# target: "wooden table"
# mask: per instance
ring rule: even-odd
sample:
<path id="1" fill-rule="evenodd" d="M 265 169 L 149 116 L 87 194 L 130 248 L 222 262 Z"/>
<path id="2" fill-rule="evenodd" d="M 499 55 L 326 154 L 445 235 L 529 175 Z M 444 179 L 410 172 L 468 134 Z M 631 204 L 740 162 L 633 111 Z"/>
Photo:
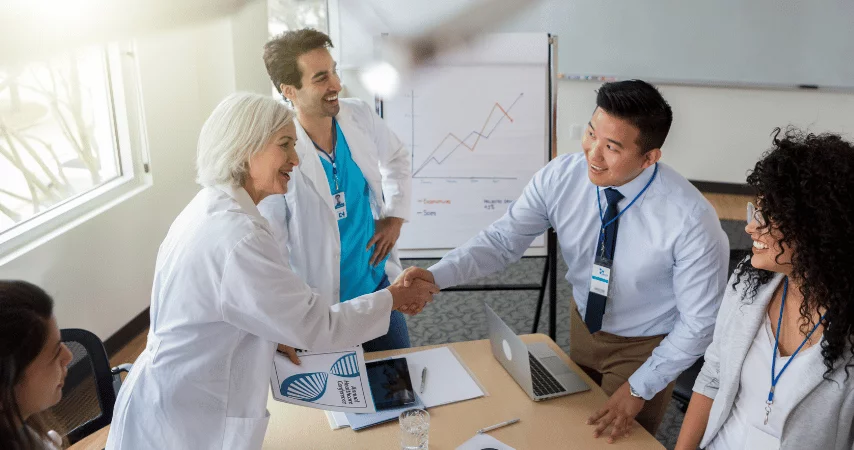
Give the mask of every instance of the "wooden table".
<path id="1" fill-rule="evenodd" d="M 450 344 L 487 392 L 486 397 L 428 409 L 430 416 L 429 446 L 431 450 L 452 450 L 473 436 L 478 429 L 517 417 L 522 418 L 519 423 L 492 431 L 490 435 L 519 450 L 536 449 L 664 449 L 662 445 L 636 423 L 631 435 L 612 444 L 608 444 L 605 438 L 593 439 L 593 427 L 586 425 L 586 418 L 607 401 L 607 395 L 584 374 L 552 340 L 541 334 L 521 336 L 526 343 L 545 342 L 581 376 L 592 389 L 585 392 L 540 402 L 533 402 L 493 357 L 487 340 L 474 341 Z M 398 449 L 399 427 L 396 421 L 355 432 L 348 428 L 331 430 L 324 411 L 275 402 L 270 396 L 268 407 L 271 417 L 264 442 L 263 449 Z M 73 450 L 100 450 L 104 448 L 109 426 L 69 448 Z M 369 360 L 438 347 L 432 346 L 367 354 Z"/>
<path id="2" fill-rule="evenodd" d="M 519 423 L 492 431 L 490 435 L 518 450 L 571 449 L 664 449 L 662 445 L 637 424 L 628 438 L 619 440 L 614 444 L 608 444 L 605 438 L 593 439 L 593 426 L 586 425 L 586 418 L 607 401 L 607 395 L 545 334 L 521 336 L 526 343 L 545 342 L 579 374 L 593 388 L 589 391 L 540 402 L 533 402 L 492 355 L 488 339 L 450 344 L 487 392 L 488 396 L 476 399 L 429 409 L 430 419 L 429 446 L 431 450 L 452 450 L 473 436 L 481 428 L 517 417 L 522 418 Z M 331 430 L 324 412 L 274 401 L 271 397 L 267 404 L 271 417 L 264 443 L 263 449 L 399 449 L 399 424 L 395 421 L 355 432 L 348 428 Z M 368 360 L 438 347 L 433 346 L 368 354 Z"/>
<path id="3" fill-rule="evenodd" d="M 103 450 L 105 447 L 110 427 L 109 425 L 88 436 L 70 447 L 69 450 Z"/>

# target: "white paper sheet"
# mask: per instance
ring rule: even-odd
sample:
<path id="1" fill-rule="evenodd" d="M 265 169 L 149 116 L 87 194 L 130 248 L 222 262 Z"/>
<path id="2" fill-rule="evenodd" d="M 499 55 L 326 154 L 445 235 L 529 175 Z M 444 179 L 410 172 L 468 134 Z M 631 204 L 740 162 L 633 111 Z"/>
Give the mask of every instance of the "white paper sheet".
<path id="1" fill-rule="evenodd" d="M 476 434 L 475 436 L 461 445 L 455 450 L 515 450 L 515 449 L 490 436 L 486 434 Z"/>
<path id="2" fill-rule="evenodd" d="M 349 422 L 347 418 L 346 413 L 342 412 L 334 411 L 327 411 L 326 413 L 331 429 L 336 430 L 342 428 L 349 427 Z"/>
<path id="3" fill-rule="evenodd" d="M 462 363 L 447 346 L 403 355 L 407 360 L 413 387 L 417 392 L 421 387 L 422 368 L 427 367 L 427 379 L 424 392 L 419 394 L 422 400 L 427 408 L 463 401 L 484 396 L 484 392 L 471 376 Z"/>
<path id="4" fill-rule="evenodd" d="M 352 348 L 337 351 L 325 352 L 298 351 L 301 363 L 298 367 L 286 357 L 278 353 L 275 354 L 273 368 L 271 374 L 271 389 L 275 400 L 298 405 L 331 411 L 370 413 L 376 412 L 368 383 L 363 351 L 360 345 Z"/>

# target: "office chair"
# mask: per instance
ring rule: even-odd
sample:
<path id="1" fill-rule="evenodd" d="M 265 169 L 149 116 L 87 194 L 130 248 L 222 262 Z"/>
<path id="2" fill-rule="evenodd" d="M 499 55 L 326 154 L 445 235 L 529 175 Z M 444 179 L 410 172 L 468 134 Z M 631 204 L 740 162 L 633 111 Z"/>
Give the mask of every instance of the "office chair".
<path id="1" fill-rule="evenodd" d="M 114 368 L 110 368 L 108 357 L 102 342 L 94 333 L 80 329 L 61 329 L 61 339 L 73 354 L 63 389 L 63 399 L 49 411 L 63 429 L 67 431 L 66 436 L 71 445 L 111 423 L 116 396 L 121 385 L 120 372 L 128 372 L 132 364 L 123 364 Z"/>

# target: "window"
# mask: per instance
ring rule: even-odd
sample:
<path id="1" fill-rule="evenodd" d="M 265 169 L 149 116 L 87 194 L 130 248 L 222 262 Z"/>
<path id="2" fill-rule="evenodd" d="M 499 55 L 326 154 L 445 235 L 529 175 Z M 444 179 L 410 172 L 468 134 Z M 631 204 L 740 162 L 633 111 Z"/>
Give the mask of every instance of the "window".
<path id="1" fill-rule="evenodd" d="M 313 28 L 328 34 L 327 5 L 327 0 L 268 0 L 269 33 L 272 37 L 283 32 L 305 28 Z"/>
<path id="2" fill-rule="evenodd" d="M 18 67 L 0 66 L 0 255 L 25 243 L 18 238 L 27 234 L 27 241 L 49 229 L 55 229 L 84 213 L 104 204 L 105 194 L 130 181 L 139 180 L 142 146 L 131 146 L 129 125 L 134 122 L 138 125 L 140 116 L 129 105 L 136 104 L 126 92 L 136 92 L 133 68 L 131 52 L 123 52 L 117 47 L 94 47 L 74 50 L 44 61 L 32 62 Z M 56 220 L 55 224 L 35 233 L 31 232 L 51 220 Z M 112 199 L 120 193 L 114 191 Z"/>
<path id="3" fill-rule="evenodd" d="M 268 33 L 271 38 L 284 32 L 306 28 L 312 28 L 328 34 L 327 0 L 268 0 Z M 275 86 L 271 86 L 271 91 L 274 97 L 280 96 Z"/>

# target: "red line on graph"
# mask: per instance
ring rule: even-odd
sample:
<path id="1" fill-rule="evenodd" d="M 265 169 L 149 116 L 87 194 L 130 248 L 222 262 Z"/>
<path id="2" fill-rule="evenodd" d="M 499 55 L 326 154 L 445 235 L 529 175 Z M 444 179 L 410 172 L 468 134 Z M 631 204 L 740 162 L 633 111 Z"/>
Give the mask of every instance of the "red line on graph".
<path id="1" fill-rule="evenodd" d="M 441 142 L 444 142 L 448 137 L 452 137 L 456 140 L 462 145 L 467 148 L 471 151 L 475 150 L 480 139 L 489 122 L 490 119 L 496 108 L 500 109 L 505 116 L 512 122 L 514 121 L 498 102 L 496 102 L 491 110 L 484 123 L 481 129 L 477 134 L 477 137 L 474 144 L 470 147 L 461 139 L 452 133 L 448 133 L 447 137 Z M 441 143 L 434 152 L 441 146 Z"/>
<path id="2" fill-rule="evenodd" d="M 475 150 L 481 138 L 482 138 L 492 116 L 496 109 L 500 109 L 502 114 L 512 123 L 514 120 L 502 106 L 497 102 L 495 102 L 480 131 L 475 133 L 477 136 L 475 142 L 471 146 L 467 145 L 464 141 L 451 132 L 448 133 L 431 153 L 424 161 L 424 162 L 413 174 L 413 176 L 419 172 L 432 160 L 439 164 L 442 163 L 432 156 L 439 150 L 446 140 L 452 138 L 472 152 Z M 522 94 L 512 103 L 515 104 L 522 95 Z"/>

